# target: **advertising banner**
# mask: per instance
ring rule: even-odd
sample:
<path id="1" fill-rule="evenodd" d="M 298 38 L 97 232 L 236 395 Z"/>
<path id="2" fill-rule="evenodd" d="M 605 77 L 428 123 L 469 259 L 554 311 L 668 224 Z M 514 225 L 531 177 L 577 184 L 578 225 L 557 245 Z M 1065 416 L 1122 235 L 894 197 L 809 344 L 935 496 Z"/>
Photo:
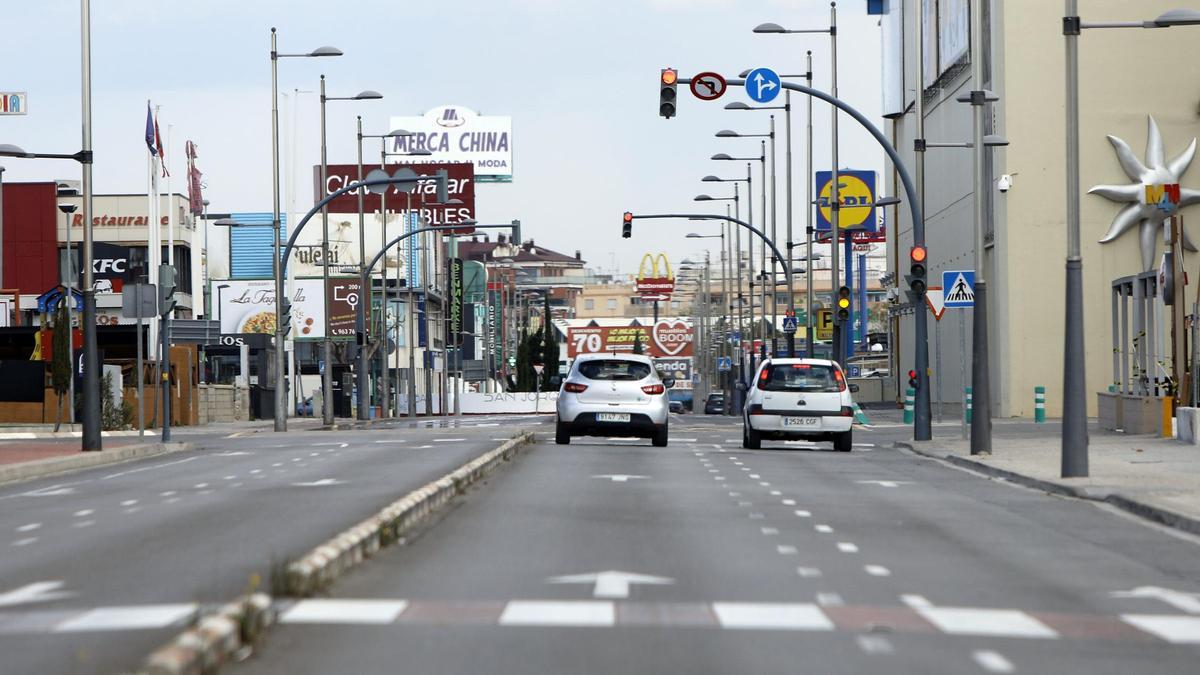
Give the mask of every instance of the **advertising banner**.
<path id="1" fill-rule="evenodd" d="M 653 360 L 655 368 L 663 375 L 674 377 L 677 381 L 677 388 L 684 388 L 679 386 L 686 382 L 690 384 L 692 378 L 693 362 L 693 358 L 658 358 Z"/>
<path id="2" fill-rule="evenodd" d="M 876 209 L 872 206 L 876 198 L 876 175 L 874 171 L 868 171 L 847 169 L 839 171 L 839 200 L 841 204 L 839 223 L 841 229 L 850 229 L 873 233 L 880 229 L 881 224 L 877 218 Z M 816 174 L 816 190 L 818 207 L 815 231 L 831 231 L 832 210 L 830 206 L 832 187 L 832 172 L 819 170 Z"/>
<path id="3" fill-rule="evenodd" d="M 592 326 L 569 328 L 568 333 L 568 359 L 583 354 L 614 352 L 619 353 L 632 353 L 635 341 L 640 341 L 644 355 L 655 358 L 678 357 L 690 357 L 694 355 L 693 327 L 683 319 L 663 319 L 652 326 L 633 324 L 625 326 Z"/>
<path id="4" fill-rule="evenodd" d="M 421 176 L 430 177 L 419 181 L 411 192 L 404 191 L 412 185 L 398 184 L 390 187 L 386 194 L 386 205 L 390 213 L 396 213 L 410 208 L 420 214 L 429 225 L 444 225 L 475 218 L 475 173 L 470 163 L 436 163 L 426 162 L 406 165 L 390 164 L 385 168 L 390 176 L 403 166 L 407 166 Z M 335 164 L 329 166 L 324 190 L 320 189 L 320 164 L 313 167 L 315 203 L 326 196 L 358 180 L 358 168 L 356 164 Z M 358 199 L 357 193 L 351 192 L 340 196 L 329 203 L 328 209 L 331 214 L 355 214 L 354 223 L 357 227 Z M 437 181 L 432 177 L 443 168 L 448 174 L 448 197 L 463 202 L 444 205 L 433 205 L 437 194 Z M 363 197 L 364 213 L 377 215 L 384 204 L 379 194 L 368 192 Z M 379 164 L 363 164 L 363 177 L 373 170 L 381 168 Z M 368 237 L 368 241 L 378 241 L 378 237 Z"/>
<path id="5" fill-rule="evenodd" d="M 448 321 L 449 341 L 454 344 L 459 344 L 464 327 L 464 261 L 458 257 L 449 260 L 449 311 Z"/>
<path id="6" fill-rule="evenodd" d="M 391 138 L 388 151 L 395 153 L 409 153 L 415 150 L 429 150 L 432 160 L 443 162 L 465 162 L 473 166 L 475 175 L 485 182 L 511 182 L 513 170 L 512 128 L 511 118 L 506 116 L 484 116 L 464 106 L 447 105 L 434 108 L 421 117 L 391 117 L 389 129 L 403 129 L 413 132 L 413 136 Z"/>
<path id="7" fill-rule="evenodd" d="M 355 339 L 357 307 L 363 294 L 360 280 L 356 277 L 330 277 L 327 289 L 327 303 L 331 336 L 335 340 L 342 339 L 351 340 Z"/>
<path id="8" fill-rule="evenodd" d="M 272 335 L 275 331 L 275 316 L 276 310 L 274 280 L 212 280 L 221 335 L 246 334 L 261 334 Z M 292 326 L 290 337 L 299 340 L 320 339 L 324 337 L 324 309 L 321 279 L 296 279 L 292 296 Z"/>

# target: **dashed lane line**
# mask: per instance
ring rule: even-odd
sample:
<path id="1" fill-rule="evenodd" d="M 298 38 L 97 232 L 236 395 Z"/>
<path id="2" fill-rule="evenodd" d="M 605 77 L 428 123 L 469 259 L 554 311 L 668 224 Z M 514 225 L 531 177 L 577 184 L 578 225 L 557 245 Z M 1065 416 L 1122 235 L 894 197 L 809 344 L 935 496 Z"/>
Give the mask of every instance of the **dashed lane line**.
<path id="1" fill-rule="evenodd" d="M 979 650 L 972 653 L 973 659 L 984 669 L 992 673 L 1011 673 L 1015 672 L 1015 668 L 1012 663 L 999 653 L 991 650 Z"/>
<path id="2" fill-rule="evenodd" d="M 887 577 L 891 575 L 890 569 L 880 565 L 864 565 L 864 571 L 869 575 L 879 577 Z"/>

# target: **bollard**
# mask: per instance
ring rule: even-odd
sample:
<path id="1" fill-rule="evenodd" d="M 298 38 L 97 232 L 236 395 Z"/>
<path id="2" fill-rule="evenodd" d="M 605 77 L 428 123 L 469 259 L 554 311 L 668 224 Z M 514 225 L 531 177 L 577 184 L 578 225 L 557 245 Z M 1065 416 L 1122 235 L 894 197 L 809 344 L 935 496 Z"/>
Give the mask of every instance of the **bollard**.
<path id="1" fill-rule="evenodd" d="M 1045 423 L 1045 386 L 1035 386 L 1035 411 L 1034 419 L 1035 423 Z"/>
<path id="2" fill-rule="evenodd" d="M 972 388 L 967 386 L 965 389 L 965 401 L 964 414 L 966 423 L 971 425 L 972 419 L 973 401 Z"/>
<path id="3" fill-rule="evenodd" d="M 914 423 L 914 412 L 915 390 L 912 388 L 907 388 L 904 405 L 904 415 L 903 419 L 905 424 L 910 424 Z"/>

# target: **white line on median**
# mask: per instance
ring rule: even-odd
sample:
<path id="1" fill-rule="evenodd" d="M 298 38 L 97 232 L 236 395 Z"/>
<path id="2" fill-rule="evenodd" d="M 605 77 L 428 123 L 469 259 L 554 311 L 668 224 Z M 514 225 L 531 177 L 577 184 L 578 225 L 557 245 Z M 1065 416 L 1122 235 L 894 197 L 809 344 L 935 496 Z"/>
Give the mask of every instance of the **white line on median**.
<path id="1" fill-rule="evenodd" d="M 613 626 L 615 622 L 615 608 L 613 602 L 603 601 L 512 601 L 507 603 L 499 619 L 499 625 L 517 626 Z"/>

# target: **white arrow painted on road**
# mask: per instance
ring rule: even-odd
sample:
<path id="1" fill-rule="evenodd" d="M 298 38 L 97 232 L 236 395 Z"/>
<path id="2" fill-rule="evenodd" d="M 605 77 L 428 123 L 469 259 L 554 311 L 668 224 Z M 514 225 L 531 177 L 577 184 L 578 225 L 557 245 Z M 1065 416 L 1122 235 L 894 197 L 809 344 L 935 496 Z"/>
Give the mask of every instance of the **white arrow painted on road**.
<path id="1" fill-rule="evenodd" d="M 63 586 L 63 581 L 45 581 L 32 583 L 5 593 L 0 594 L 0 607 L 4 607 L 39 602 L 46 602 L 73 596 L 74 593 L 57 590 Z"/>
<path id="2" fill-rule="evenodd" d="M 649 478 L 648 476 L 640 475 L 608 474 L 610 475 L 594 475 L 593 479 L 609 479 L 613 482 L 626 482 L 631 479 L 645 479 Z"/>
<path id="3" fill-rule="evenodd" d="M 911 484 L 911 482 L 905 481 L 874 480 L 873 480 L 861 480 L 856 482 L 860 484 L 873 484 L 888 488 L 895 488 L 901 485 Z"/>
<path id="4" fill-rule="evenodd" d="M 1120 591 L 1109 593 L 1114 598 L 1144 598 L 1155 599 L 1171 605 L 1180 610 L 1194 614 L 1200 614 L 1200 594 L 1183 592 L 1171 589 L 1153 586 L 1143 586 L 1127 591 Z"/>
<path id="5" fill-rule="evenodd" d="M 547 583 L 558 584 L 594 584 L 593 596 L 599 598 L 627 598 L 631 584 L 659 585 L 672 585 L 675 579 L 613 570 L 584 574 L 560 576 L 547 579 Z"/>
<path id="6" fill-rule="evenodd" d="M 315 487 L 330 486 L 344 484 L 344 481 L 331 478 L 325 478 L 310 482 L 293 483 L 294 486 L 309 487 Z"/>

